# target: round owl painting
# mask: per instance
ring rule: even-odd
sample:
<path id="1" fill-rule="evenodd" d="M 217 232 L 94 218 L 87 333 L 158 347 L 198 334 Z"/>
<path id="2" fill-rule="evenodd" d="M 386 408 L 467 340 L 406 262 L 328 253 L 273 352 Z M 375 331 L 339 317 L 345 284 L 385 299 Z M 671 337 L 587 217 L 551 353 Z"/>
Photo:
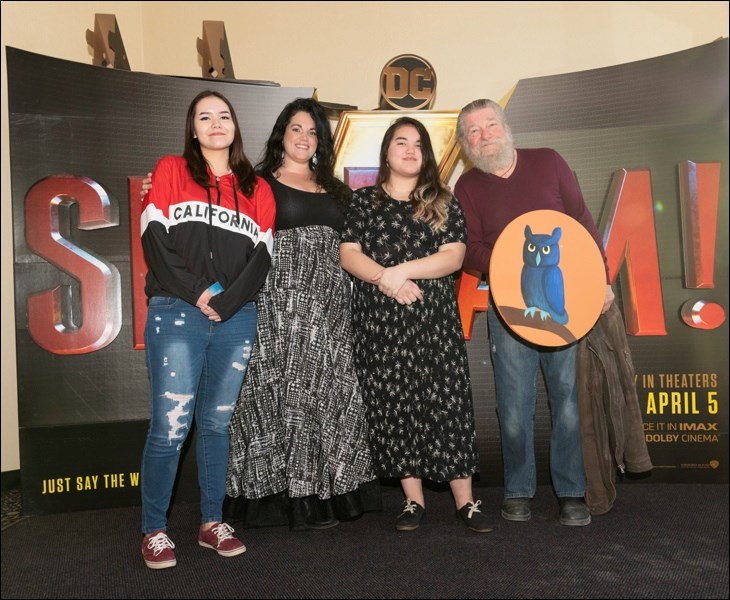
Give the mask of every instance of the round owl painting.
<path id="1" fill-rule="evenodd" d="M 597 321 L 605 299 L 606 281 L 604 263 L 599 249 L 587 230 L 575 219 L 557 211 L 549 210 L 538 210 L 521 215 L 507 226 L 495 243 L 490 263 L 490 291 L 495 305 L 503 319 L 516 334 L 534 344 L 545 346 L 562 346 L 575 342 L 586 334 Z"/>

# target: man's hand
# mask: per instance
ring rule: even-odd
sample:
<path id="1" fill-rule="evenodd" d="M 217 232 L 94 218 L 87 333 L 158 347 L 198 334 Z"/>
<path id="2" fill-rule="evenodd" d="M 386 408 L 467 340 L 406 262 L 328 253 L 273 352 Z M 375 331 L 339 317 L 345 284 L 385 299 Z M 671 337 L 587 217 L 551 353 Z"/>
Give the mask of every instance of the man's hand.
<path id="1" fill-rule="evenodd" d="M 611 285 L 607 283 L 605 296 L 604 303 L 601 313 L 603 314 L 607 312 L 611 306 L 615 298 Z"/>

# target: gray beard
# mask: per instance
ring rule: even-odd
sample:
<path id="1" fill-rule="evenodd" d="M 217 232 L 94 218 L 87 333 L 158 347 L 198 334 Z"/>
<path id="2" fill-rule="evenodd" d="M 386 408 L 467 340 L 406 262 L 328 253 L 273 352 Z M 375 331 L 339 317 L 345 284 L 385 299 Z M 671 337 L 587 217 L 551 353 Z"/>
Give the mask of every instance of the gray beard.
<path id="1" fill-rule="evenodd" d="M 495 155 L 485 156 L 477 153 L 473 153 L 470 148 L 467 152 L 467 156 L 474 166 L 478 169 L 484 172 L 493 174 L 499 171 L 504 170 L 510 167 L 514 158 L 514 143 L 506 138 L 504 144 L 499 152 Z"/>

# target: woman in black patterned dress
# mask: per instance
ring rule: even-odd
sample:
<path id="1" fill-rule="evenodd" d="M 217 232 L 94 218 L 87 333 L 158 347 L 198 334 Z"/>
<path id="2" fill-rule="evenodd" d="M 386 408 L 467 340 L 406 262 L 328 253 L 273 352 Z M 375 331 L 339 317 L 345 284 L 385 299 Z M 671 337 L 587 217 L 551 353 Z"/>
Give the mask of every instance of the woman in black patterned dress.
<path id="1" fill-rule="evenodd" d="M 453 274 L 460 269 L 465 252 L 466 229 L 461 208 L 439 179 L 438 169 L 427 130 L 419 121 L 403 116 L 387 129 L 381 146 L 379 174 L 376 185 L 355 191 L 339 246 L 343 268 L 354 276 L 353 320 L 355 335 L 355 362 L 367 409 L 373 465 L 377 476 L 399 478 L 405 497 L 404 507 L 395 524 L 400 531 L 416 530 L 425 511 L 422 478 L 450 484 L 458 515 L 470 529 L 480 532 L 492 531 L 491 523 L 472 496 L 472 475 L 479 470 L 467 353 L 456 299 Z"/>
<path id="2" fill-rule="evenodd" d="M 231 520 L 241 519 L 248 526 L 283 524 L 281 518 L 288 510 L 290 527 L 294 530 L 326 528 L 381 507 L 380 489 L 371 465 L 364 406 L 353 363 L 349 278 L 339 264 L 339 237 L 352 191 L 333 176 L 334 154 L 331 130 L 323 107 L 313 99 L 297 99 L 285 107 L 275 124 L 258 170 L 274 190 L 277 211 L 271 269 L 258 299 L 258 327 L 256 341 L 230 429 L 231 436 L 227 485 L 230 498 L 226 505 L 226 516 Z"/>

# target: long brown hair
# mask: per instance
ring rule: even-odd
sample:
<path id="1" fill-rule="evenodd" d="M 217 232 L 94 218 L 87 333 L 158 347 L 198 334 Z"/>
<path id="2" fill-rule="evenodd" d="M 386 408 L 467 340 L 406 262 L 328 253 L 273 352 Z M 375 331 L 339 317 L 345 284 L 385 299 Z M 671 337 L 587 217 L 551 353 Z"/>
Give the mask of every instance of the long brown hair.
<path id="1" fill-rule="evenodd" d="M 203 187 L 211 187 L 210 178 L 207 168 L 207 163 L 202 153 L 199 141 L 195 136 L 195 118 L 197 104 L 203 99 L 211 96 L 221 99 L 227 106 L 235 127 L 234 138 L 229 150 L 229 165 L 236 178 L 240 190 L 248 197 L 252 196 L 256 183 L 256 175 L 253 167 L 244 152 L 242 138 L 238 121 L 235 111 L 227 98 L 218 92 L 210 90 L 205 90 L 197 95 L 192 101 L 188 109 L 185 128 L 185 139 L 183 156 L 186 160 L 191 175 L 196 182 Z"/>
<path id="2" fill-rule="evenodd" d="M 390 125 L 383 138 L 380 151 L 379 171 L 376 183 L 380 194 L 384 195 L 383 186 L 390 178 L 391 170 L 387 160 L 388 150 L 397 130 L 404 126 L 413 126 L 420 136 L 420 146 L 422 157 L 422 166 L 415 189 L 410 193 L 409 200 L 414 209 L 413 216 L 427 223 L 435 231 L 440 231 L 446 223 L 448 207 L 453 198 L 449 190 L 440 181 L 438 167 L 428 131 L 420 121 L 409 117 L 400 117 Z"/>

